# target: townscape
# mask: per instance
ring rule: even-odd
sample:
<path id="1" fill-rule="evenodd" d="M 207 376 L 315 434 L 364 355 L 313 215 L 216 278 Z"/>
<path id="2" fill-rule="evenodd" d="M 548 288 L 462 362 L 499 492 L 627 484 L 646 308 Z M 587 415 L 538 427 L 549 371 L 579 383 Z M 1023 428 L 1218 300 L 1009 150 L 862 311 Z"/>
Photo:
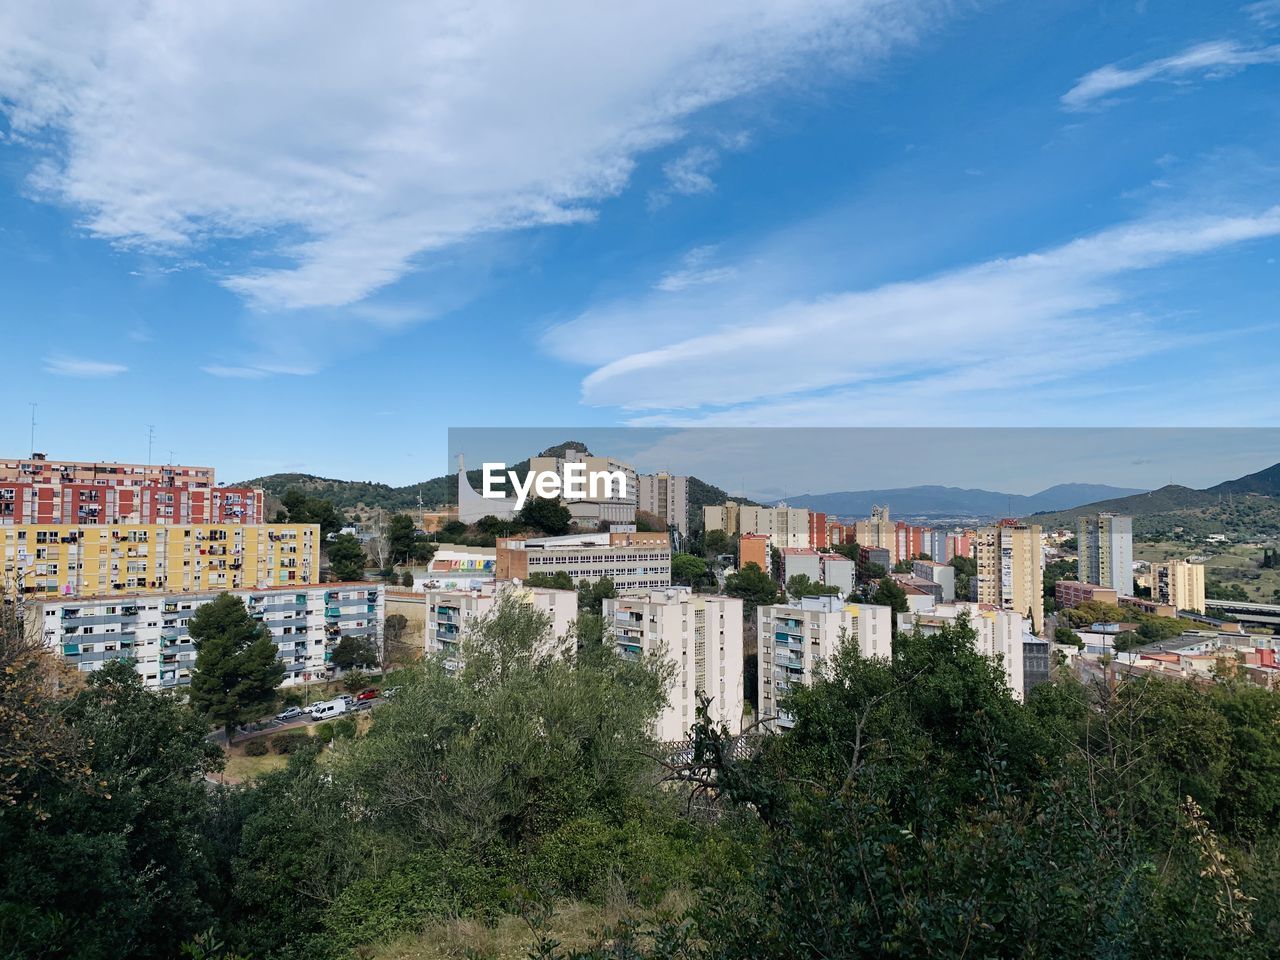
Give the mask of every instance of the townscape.
<path id="1" fill-rule="evenodd" d="M 343 510 L 299 488 L 218 483 L 214 467 L 51 460 L 43 455 L 0 461 L 0 539 L 3 543 L 7 658 L 59 700 L 91 698 L 109 715 L 121 685 L 161 701 L 188 738 L 195 789 L 268 795 L 292 779 L 331 776 L 335 765 L 372 762 L 362 751 L 388 749 L 442 705 L 422 702 L 523 663 L 538 678 L 558 659 L 577 670 L 636 669 L 643 694 L 626 709 L 626 771 L 648 765 L 664 802 L 701 798 L 691 826 L 736 804 L 734 758 L 795 774 L 785 742 L 812 737 L 814 697 L 877 663 L 898 669 L 924 655 L 945 675 L 967 662 L 979 687 L 1014 711 L 1061 711 L 1063 695 L 1102 710 L 1132 711 L 1138 685 L 1154 681 L 1171 701 L 1258 692 L 1273 717 L 1280 604 L 1250 601 L 1206 576 L 1203 555 L 1136 561 L 1133 517 L 1081 505 L 1074 527 L 1040 524 L 1036 515 L 943 526 L 895 520 L 886 504 L 859 518 L 733 499 L 687 475 L 638 473 L 630 465 L 571 441 L 527 460 L 527 475 L 575 464 L 619 472 L 626 482 L 600 496 L 516 499 L 479 495 L 462 465 L 450 481 L 451 501 L 389 516 L 377 506 Z M 1247 762 L 1264 780 L 1242 797 L 1251 804 L 1280 802 L 1280 760 L 1274 751 Z M 26 782 L 45 767 L 20 760 L 8 777 L 10 799 L 33 813 L 43 807 Z M 385 936 L 348 903 L 349 945 Z M 46 936 L 18 913 L 3 921 L 8 937 Z M 407 934 L 441 908 L 404 906 L 415 920 L 385 928 Z M 862 726 L 886 690 L 837 722 Z M 304 932 L 296 929 L 264 954 L 287 956 Z M 1207 772 L 1175 775 L 1179 801 Z M 215 926 L 189 931 L 194 949 L 213 942 Z M 374 791 L 411 788 L 391 774 Z M 422 761 L 447 777 L 452 758 Z M 449 910 L 469 915 L 476 905 L 451 898 Z M 1275 566 L 1276 549 L 1262 548 L 1259 566 Z M 1156 723 L 1163 707 L 1124 722 Z M 690 485 L 714 501 L 696 507 Z M 551 704 L 513 722 L 526 727 Z"/>

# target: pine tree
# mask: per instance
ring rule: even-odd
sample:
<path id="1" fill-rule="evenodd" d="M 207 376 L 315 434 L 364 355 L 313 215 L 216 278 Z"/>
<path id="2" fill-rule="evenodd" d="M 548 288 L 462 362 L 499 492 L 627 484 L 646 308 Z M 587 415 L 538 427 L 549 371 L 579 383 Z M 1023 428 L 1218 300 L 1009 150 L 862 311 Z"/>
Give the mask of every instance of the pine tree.
<path id="1" fill-rule="evenodd" d="M 276 689 L 283 679 L 284 669 L 267 628 L 252 618 L 239 598 L 226 593 L 199 608 L 190 619 L 188 631 L 198 651 L 190 687 L 191 706 L 224 728 L 229 745 L 235 725 L 260 716 L 272 707 Z"/>

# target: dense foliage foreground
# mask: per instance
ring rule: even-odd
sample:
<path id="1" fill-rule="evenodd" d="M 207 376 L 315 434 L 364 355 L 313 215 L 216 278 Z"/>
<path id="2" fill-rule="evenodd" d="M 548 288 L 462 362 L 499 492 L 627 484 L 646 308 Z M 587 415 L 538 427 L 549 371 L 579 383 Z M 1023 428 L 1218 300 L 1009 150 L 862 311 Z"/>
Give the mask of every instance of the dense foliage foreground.
<path id="1" fill-rule="evenodd" d="M 145 691 L 127 665 L 107 667 L 82 682 L 65 678 L 11 618 L 0 631 L 0 957 L 168 957 L 339 958 L 467 916 L 480 924 L 525 916 L 533 957 L 571 956 L 544 932 L 540 919 L 567 901 L 630 903 L 640 919 L 603 932 L 589 956 L 713 958 L 867 957 L 1270 957 L 1280 953 L 1280 700 L 1266 691 L 1225 680 L 1210 688 L 1153 680 L 1091 690 L 1066 679 L 1036 689 L 1025 706 L 1007 695 L 999 668 L 972 653 L 969 628 L 898 638 L 892 663 L 843 655 L 791 703 L 797 726 L 741 760 L 718 730 L 700 724 L 693 752 L 669 763 L 644 734 L 674 677 L 656 663 L 623 660 L 602 642 L 599 618 L 584 617 L 575 638 L 553 650 L 545 618 L 518 602 L 505 601 L 466 637 L 460 675 L 431 660 L 410 671 L 395 699 L 377 710 L 369 733 L 325 752 L 295 751 L 286 769 L 244 789 L 225 790 L 202 780 L 222 762 L 206 721 L 170 695 Z M 657 910 L 674 890 L 688 908 Z"/>

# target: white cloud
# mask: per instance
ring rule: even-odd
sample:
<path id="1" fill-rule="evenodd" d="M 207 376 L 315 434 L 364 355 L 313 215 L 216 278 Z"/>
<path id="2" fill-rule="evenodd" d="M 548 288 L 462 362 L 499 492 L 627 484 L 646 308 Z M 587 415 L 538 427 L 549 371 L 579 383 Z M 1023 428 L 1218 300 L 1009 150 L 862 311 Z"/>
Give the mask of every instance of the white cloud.
<path id="1" fill-rule="evenodd" d="M 1127 305 L 1133 294 L 1121 283 L 1131 273 L 1254 239 L 1280 235 L 1280 206 L 1255 215 L 1141 222 L 1106 230 L 1043 252 L 987 262 L 925 279 L 864 290 L 782 301 L 755 292 L 757 288 L 735 289 L 717 301 L 698 290 L 686 297 L 660 292 L 595 308 L 547 333 L 543 344 L 563 359 L 595 366 L 581 386 L 584 402 L 634 411 L 643 423 L 671 423 L 673 410 L 687 410 L 673 422 L 778 423 L 777 416 L 816 417 L 820 410 L 842 422 L 887 422 L 904 413 L 925 418 L 974 416 L 966 397 L 1006 406 L 1005 420 L 1028 412 L 1026 387 L 1069 379 L 1080 365 L 1112 365 L 1180 343 L 1172 331 L 1151 329 L 1148 319 Z M 742 277 L 769 290 L 767 265 L 755 265 Z"/>
<path id="2" fill-rule="evenodd" d="M 1111 64 L 1099 68 L 1082 77 L 1060 100 L 1066 110 L 1076 111 L 1107 104 L 1112 95 L 1153 80 L 1176 80 L 1196 75 L 1204 75 L 1210 78 L 1220 77 L 1252 65 L 1280 62 L 1280 45 L 1249 49 L 1233 41 L 1213 41 L 1195 45 L 1173 56 L 1148 62 L 1130 69 Z"/>
<path id="3" fill-rule="evenodd" d="M 118 375 L 127 371 L 129 367 L 117 363 L 78 358 L 57 356 L 44 358 L 44 370 L 52 375 L 80 378 L 104 378 Z"/>
<path id="4" fill-rule="evenodd" d="M 683 291 L 691 287 L 717 283 L 730 279 L 737 275 L 737 270 L 732 267 L 714 265 L 714 259 L 718 249 L 717 245 L 707 245 L 691 249 L 682 259 L 680 268 L 663 275 L 655 285 L 655 289 L 671 293 Z"/>
<path id="5" fill-rule="evenodd" d="M 667 189 L 671 192 L 683 195 L 691 195 L 713 191 L 715 186 L 711 176 L 719 164 L 719 153 L 710 147 L 699 145 L 691 147 L 680 156 L 664 165 L 663 171 L 667 179 Z"/>
<path id="6" fill-rule="evenodd" d="M 225 379 L 235 379 L 256 380 L 275 375 L 308 376 L 317 372 L 315 368 L 300 366 L 274 365 L 235 365 L 209 364 L 200 368 L 203 372 L 212 376 Z"/>
<path id="7" fill-rule="evenodd" d="M 1247 5 L 1243 9 L 1246 14 L 1257 23 L 1265 27 L 1271 27 L 1280 22 L 1280 0 L 1258 0 Z"/>
<path id="8" fill-rule="evenodd" d="M 355 302 L 411 271 L 422 257 L 485 233 L 590 219 L 597 201 L 620 192 L 643 152 L 677 142 L 696 113 L 818 64 L 855 69 L 914 39 L 948 5 L 942 0 L 712 0 L 701 3 L 604 4 L 573 0 L 540 3 L 401 0 L 374 5 L 290 0 L 266 5 L 239 0 L 207 5 L 168 0 L 57 4 L 17 0 L 0 6 L 0 102 L 16 138 L 46 153 L 31 182 L 38 193 L 81 211 L 86 229 L 111 242 L 190 257 L 215 238 L 251 238 L 260 260 L 227 268 L 222 282 L 249 301 L 266 308 L 334 307 Z M 674 168 L 673 188 L 703 188 L 695 165 Z"/>

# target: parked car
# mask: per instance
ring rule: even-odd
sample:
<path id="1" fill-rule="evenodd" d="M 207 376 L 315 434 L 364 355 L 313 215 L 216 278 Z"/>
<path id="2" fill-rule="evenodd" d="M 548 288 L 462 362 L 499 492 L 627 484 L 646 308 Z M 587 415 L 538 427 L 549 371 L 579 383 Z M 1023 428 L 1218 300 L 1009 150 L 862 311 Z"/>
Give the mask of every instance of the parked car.
<path id="1" fill-rule="evenodd" d="M 287 708 L 276 716 L 276 721 L 285 722 L 296 719 L 303 716 L 304 712 L 302 708 L 297 706 L 292 706 Z"/>
<path id="2" fill-rule="evenodd" d="M 328 701 L 320 700 L 312 703 L 306 707 L 304 712 L 309 713 L 313 713 L 316 709 L 325 705 Z"/>
<path id="3" fill-rule="evenodd" d="M 349 707 L 353 705 L 356 701 L 354 697 L 348 694 L 343 694 L 337 698 L 345 703 Z"/>
<path id="4" fill-rule="evenodd" d="M 379 690 L 376 688 L 367 688 L 356 695 L 356 701 L 370 701 L 376 699 L 379 695 Z"/>
<path id="5" fill-rule="evenodd" d="M 344 699 L 340 698 L 330 701 L 321 703 L 311 711 L 311 717 L 316 721 L 329 719 L 344 714 L 348 711 L 349 707 L 348 703 Z"/>

